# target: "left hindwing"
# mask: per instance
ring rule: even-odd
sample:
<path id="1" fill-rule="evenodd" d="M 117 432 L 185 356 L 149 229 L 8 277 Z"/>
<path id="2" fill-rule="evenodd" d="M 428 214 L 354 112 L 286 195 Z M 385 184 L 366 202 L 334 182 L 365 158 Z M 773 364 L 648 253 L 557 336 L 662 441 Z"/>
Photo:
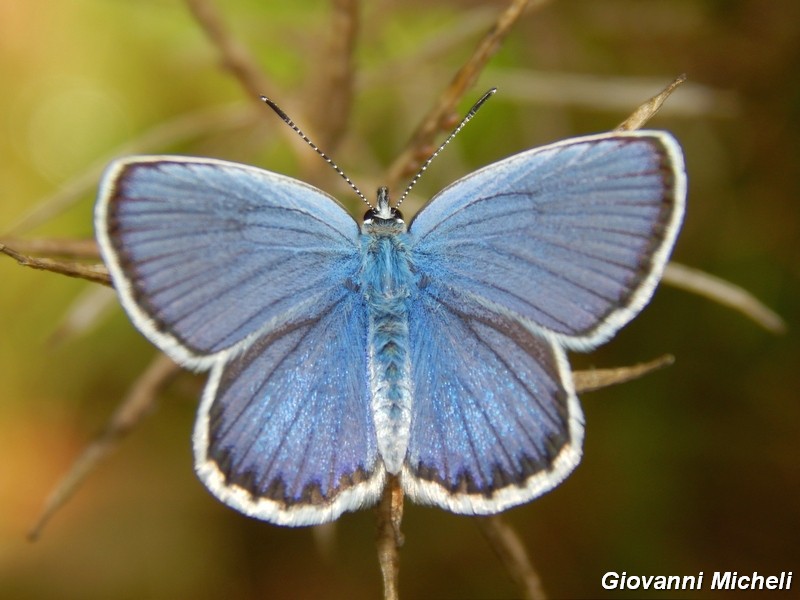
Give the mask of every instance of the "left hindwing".
<path id="1" fill-rule="evenodd" d="M 427 264 L 426 277 L 441 283 L 440 300 L 468 312 L 489 309 L 515 316 L 528 326 L 568 348 L 589 349 L 608 339 L 640 310 L 649 299 L 671 251 L 682 218 L 686 188 L 682 154 L 676 141 L 668 134 L 649 130 L 576 138 L 524 152 L 484 168 L 450 185 L 418 213 L 409 227 L 416 262 Z"/>
<path id="2" fill-rule="evenodd" d="M 366 312 L 361 296 L 351 291 L 336 305 L 323 310 L 308 320 L 277 328 L 256 339 L 243 353 L 213 367 L 196 420 L 194 443 L 196 469 L 203 482 L 222 501 L 248 515 L 283 525 L 310 525 L 333 520 L 343 512 L 374 504 L 382 489 L 385 473 L 379 455 L 367 384 Z"/>

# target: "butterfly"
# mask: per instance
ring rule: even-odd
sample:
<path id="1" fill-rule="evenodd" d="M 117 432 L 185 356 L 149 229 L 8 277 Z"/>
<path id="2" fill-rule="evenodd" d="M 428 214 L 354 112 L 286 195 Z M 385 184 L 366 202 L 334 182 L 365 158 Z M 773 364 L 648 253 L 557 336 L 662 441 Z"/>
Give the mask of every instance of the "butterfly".
<path id="1" fill-rule="evenodd" d="M 579 137 L 522 152 L 471 173 L 434 196 L 407 225 L 383 187 L 360 226 L 332 196 L 301 181 L 261 169 L 215 159 L 174 156 L 133 156 L 112 163 L 103 176 L 95 213 L 97 240 L 122 304 L 135 326 L 153 343 L 186 368 L 210 372 L 198 412 L 193 438 L 196 473 L 215 497 L 244 514 L 284 526 L 319 524 L 376 502 L 391 474 L 411 500 L 468 515 L 493 514 L 533 499 L 559 484 L 580 462 L 585 425 L 565 351 L 587 351 L 608 340 L 648 303 L 674 244 L 684 213 L 686 178 L 682 151 L 670 133 L 640 130 Z"/>

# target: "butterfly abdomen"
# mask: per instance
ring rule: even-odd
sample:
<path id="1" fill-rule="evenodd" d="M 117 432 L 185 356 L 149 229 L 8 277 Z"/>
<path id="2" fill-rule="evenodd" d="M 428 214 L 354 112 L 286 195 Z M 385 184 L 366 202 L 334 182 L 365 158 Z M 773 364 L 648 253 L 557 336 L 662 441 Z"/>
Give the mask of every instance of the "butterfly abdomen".
<path id="1" fill-rule="evenodd" d="M 380 222 L 366 227 L 362 241 L 363 257 L 361 276 L 361 289 L 366 302 L 368 315 L 368 376 L 379 451 L 388 472 L 395 474 L 399 472 L 406 454 L 411 420 L 411 407 L 408 312 L 411 299 L 412 272 L 410 266 L 410 256 L 402 223 Z"/>

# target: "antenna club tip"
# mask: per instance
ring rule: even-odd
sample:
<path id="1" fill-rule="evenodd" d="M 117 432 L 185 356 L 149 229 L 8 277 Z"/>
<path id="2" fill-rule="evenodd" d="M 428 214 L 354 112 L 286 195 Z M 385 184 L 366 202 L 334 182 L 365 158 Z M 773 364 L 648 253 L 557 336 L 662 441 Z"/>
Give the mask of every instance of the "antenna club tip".
<path id="1" fill-rule="evenodd" d="M 270 107 L 283 121 L 292 126 L 293 124 L 287 114 L 272 100 L 268 97 L 263 95 L 259 98 Z"/>

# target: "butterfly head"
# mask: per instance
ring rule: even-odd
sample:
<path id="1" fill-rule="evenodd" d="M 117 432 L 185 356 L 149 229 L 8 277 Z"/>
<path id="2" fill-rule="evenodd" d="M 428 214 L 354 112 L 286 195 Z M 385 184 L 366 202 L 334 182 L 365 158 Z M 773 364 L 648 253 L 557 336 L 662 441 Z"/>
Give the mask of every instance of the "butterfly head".
<path id="1" fill-rule="evenodd" d="M 397 209 L 390 206 L 389 192 L 387 187 L 382 186 L 378 189 L 376 207 L 370 209 L 364 214 L 363 224 L 366 229 L 387 228 L 394 229 L 401 228 L 405 231 L 405 223 L 401 212 Z"/>

